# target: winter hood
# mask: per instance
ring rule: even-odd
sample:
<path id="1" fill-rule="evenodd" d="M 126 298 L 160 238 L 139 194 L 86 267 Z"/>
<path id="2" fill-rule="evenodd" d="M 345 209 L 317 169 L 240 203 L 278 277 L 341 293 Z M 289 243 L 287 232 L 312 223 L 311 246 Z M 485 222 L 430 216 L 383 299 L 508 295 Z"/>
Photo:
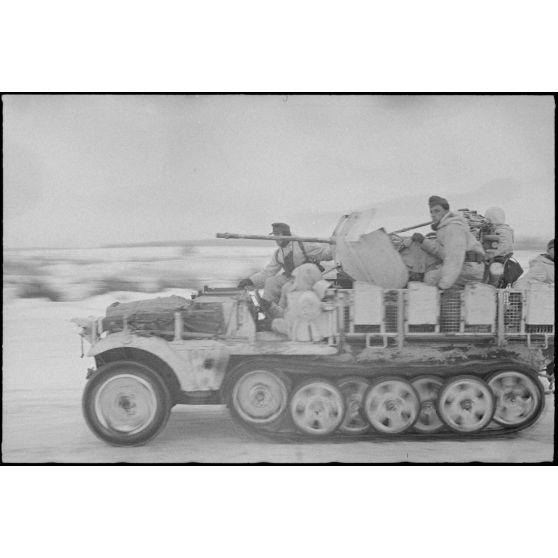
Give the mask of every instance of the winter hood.
<path id="1" fill-rule="evenodd" d="M 531 266 L 534 264 L 540 264 L 548 266 L 554 267 L 554 261 L 549 258 L 546 254 L 541 254 L 530 260 L 529 265 Z"/>
<path id="2" fill-rule="evenodd" d="M 491 223 L 495 225 L 501 225 L 505 224 L 505 213 L 503 209 L 498 207 L 490 207 L 485 211 L 484 215 L 487 220 Z"/>
<path id="3" fill-rule="evenodd" d="M 330 283 L 322 278 L 321 272 L 315 264 L 305 263 L 296 268 L 293 272 L 294 281 L 293 290 L 296 291 L 308 291 L 312 290 L 317 295 L 319 300 L 320 300 L 324 297 L 327 290 L 330 286 Z"/>
<path id="4" fill-rule="evenodd" d="M 321 272 L 315 264 L 305 263 L 294 269 L 292 274 L 294 278 L 294 286 L 293 290 L 300 291 L 311 290 L 314 284 L 322 279 Z"/>

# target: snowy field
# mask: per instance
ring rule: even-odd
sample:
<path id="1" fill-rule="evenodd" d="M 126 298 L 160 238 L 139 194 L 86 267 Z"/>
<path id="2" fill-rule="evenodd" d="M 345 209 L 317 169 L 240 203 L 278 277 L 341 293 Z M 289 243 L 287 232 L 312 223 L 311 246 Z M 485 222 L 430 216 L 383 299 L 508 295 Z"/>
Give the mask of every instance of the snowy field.
<path id="1" fill-rule="evenodd" d="M 268 262 L 273 248 L 266 242 L 256 246 L 239 246 L 232 243 L 213 246 L 101 248 L 85 249 L 20 250 L 4 252 L 4 300 L 9 299 L 42 295 L 56 301 L 61 300 L 67 301 L 80 300 L 99 294 L 121 290 L 138 292 L 157 293 L 168 288 L 187 288 L 198 289 L 209 283 L 212 287 L 233 285 L 241 278 L 256 271 Z"/>
<path id="2" fill-rule="evenodd" d="M 173 409 L 167 428 L 147 446 L 133 448 L 114 448 L 97 439 L 87 428 L 81 414 L 81 393 L 85 384 L 85 369 L 93 365 L 93 359 L 80 358 L 81 348 L 76 326 L 69 321 L 74 316 L 101 315 L 111 302 L 187 293 L 184 288 L 142 292 L 109 292 L 93 296 L 77 296 L 93 289 L 85 272 L 79 279 L 73 272 L 85 264 L 96 280 L 111 266 L 111 275 L 126 272 L 129 278 L 142 269 L 137 249 L 129 249 L 135 252 L 123 259 L 122 254 L 98 253 L 98 262 L 92 263 L 91 251 L 84 251 L 52 261 L 43 253 L 27 254 L 20 262 L 40 262 L 40 267 L 50 266 L 47 276 L 62 290 L 69 285 L 68 296 L 58 301 L 41 298 L 18 298 L 16 280 L 5 281 L 3 316 L 3 427 L 2 457 L 5 462 L 39 463 L 48 462 L 128 462 L 132 463 L 211 462 L 231 463 L 242 462 L 417 462 L 536 462 L 553 460 L 554 395 L 547 395 L 544 414 L 534 426 L 516 435 L 489 440 L 455 441 L 450 440 L 430 441 L 397 440 L 330 443 L 274 443 L 255 440 L 232 423 L 226 409 L 220 406 L 178 406 Z M 231 284 L 251 269 L 266 262 L 271 248 L 253 247 L 228 257 L 220 248 L 206 249 L 195 258 L 195 252 L 180 258 L 175 249 L 148 249 L 144 254 L 154 281 L 159 281 L 171 261 L 171 269 L 192 268 L 212 286 Z M 519 253 L 518 257 L 525 268 L 532 253 Z M 76 257 L 88 263 L 76 263 Z M 163 260 L 153 260 L 158 254 Z"/>

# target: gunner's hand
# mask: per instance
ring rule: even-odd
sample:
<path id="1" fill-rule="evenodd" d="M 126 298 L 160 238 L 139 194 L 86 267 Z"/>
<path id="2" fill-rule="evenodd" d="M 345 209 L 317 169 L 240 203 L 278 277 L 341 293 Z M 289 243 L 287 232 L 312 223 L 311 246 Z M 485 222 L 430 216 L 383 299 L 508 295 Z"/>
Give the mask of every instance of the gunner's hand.
<path id="1" fill-rule="evenodd" d="M 412 240 L 420 244 L 421 244 L 424 242 L 425 238 L 426 237 L 422 234 L 417 232 L 412 235 Z"/>

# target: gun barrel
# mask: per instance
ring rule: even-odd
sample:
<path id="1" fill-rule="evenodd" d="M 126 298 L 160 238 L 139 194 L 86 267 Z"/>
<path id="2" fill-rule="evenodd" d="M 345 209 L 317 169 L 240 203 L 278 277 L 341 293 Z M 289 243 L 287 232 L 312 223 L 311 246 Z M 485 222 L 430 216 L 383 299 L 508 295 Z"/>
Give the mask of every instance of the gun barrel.
<path id="1" fill-rule="evenodd" d="M 419 224 L 403 228 L 393 231 L 387 234 L 396 234 L 404 232 L 418 228 L 429 225 L 433 224 L 433 221 L 428 221 L 430 222 L 426 222 Z"/>
<path id="2" fill-rule="evenodd" d="M 215 238 L 232 239 L 263 240 L 272 241 L 283 240 L 307 242 L 335 244 L 335 238 L 310 237 L 300 236 L 276 235 L 250 235 L 230 233 L 217 233 Z"/>

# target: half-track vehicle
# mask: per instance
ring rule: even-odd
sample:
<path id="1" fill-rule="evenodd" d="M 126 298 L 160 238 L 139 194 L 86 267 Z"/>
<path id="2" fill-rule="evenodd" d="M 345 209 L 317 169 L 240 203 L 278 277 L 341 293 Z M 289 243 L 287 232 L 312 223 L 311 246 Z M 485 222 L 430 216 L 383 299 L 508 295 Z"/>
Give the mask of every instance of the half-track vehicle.
<path id="1" fill-rule="evenodd" d="M 343 217 L 330 239 L 321 240 L 334 244 L 336 260 L 353 281 L 350 288 L 336 280 L 335 268 L 326 300 L 304 308 L 289 336 L 262 329 L 257 297 L 247 290 L 206 287 L 192 298 L 170 297 L 108 307 L 106 317 L 73 319 L 81 327 L 80 335 L 91 344 L 88 354 L 97 365 L 88 371 L 83 398 L 83 413 L 89 428 L 101 439 L 114 445 L 136 445 L 148 442 L 164 429 L 173 405 L 226 404 L 234 420 L 252 433 L 279 440 L 396 437 L 442 438 L 499 436 L 529 427 L 540 417 L 546 398 L 539 374 L 554 361 L 554 286 L 540 285 L 527 290 L 501 289 L 482 283 L 444 292 L 420 282 L 408 281 L 408 271 L 383 228 L 368 232 L 374 223 L 371 214 L 356 213 Z"/>

